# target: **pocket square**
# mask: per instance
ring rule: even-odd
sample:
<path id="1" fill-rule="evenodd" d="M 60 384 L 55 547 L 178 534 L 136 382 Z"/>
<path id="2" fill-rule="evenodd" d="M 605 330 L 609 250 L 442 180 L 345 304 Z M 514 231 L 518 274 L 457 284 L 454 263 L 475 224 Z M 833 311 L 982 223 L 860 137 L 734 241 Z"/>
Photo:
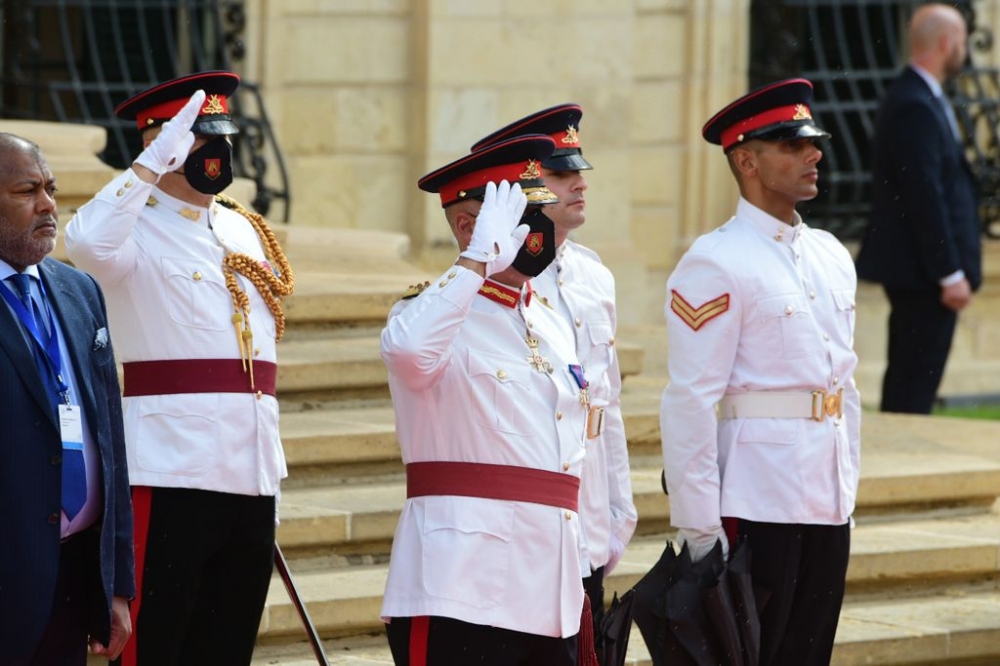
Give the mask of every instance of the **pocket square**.
<path id="1" fill-rule="evenodd" d="M 102 327 L 97 330 L 93 344 L 93 351 L 105 348 L 108 344 L 108 333 L 106 327 Z"/>

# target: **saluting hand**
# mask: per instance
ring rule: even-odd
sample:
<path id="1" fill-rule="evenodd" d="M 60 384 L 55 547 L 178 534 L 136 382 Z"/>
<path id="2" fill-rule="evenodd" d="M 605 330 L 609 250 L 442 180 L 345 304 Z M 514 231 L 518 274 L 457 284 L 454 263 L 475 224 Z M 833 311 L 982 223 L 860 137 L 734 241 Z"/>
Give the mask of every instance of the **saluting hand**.
<path id="1" fill-rule="evenodd" d="M 511 186 L 506 180 L 502 180 L 498 187 L 493 181 L 487 184 L 483 202 L 478 215 L 469 245 L 459 256 L 486 264 L 485 273 L 487 277 L 504 270 L 510 266 L 524 242 L 529 230 L 527 225 L 518 225 L 528 201 L 518 182 Z"/>
<path id="2" fill-rule="evenodd" d="M 139 168 L 135 172 L 146 182 L 157 182 L 163 174 L 176 169 L 186 158 L 195 140 L 191 129 L 206 98 L 206 93 L 202 90 L 198 90 L 172 119 L 163 124 L 161 131 L 136 159 L 134 164 L 149 170 L 145 175 Z M 152 179 L 144 177 L 150 175 Z"/>

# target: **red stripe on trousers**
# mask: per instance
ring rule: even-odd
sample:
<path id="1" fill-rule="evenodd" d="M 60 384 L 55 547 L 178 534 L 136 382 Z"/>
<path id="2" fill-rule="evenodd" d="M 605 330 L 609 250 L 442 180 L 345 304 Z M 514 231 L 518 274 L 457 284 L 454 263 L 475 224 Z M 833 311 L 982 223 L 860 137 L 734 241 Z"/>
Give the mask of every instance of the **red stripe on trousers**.
<path id="1" fill-rule="evenodd" d="M 134 520 L 134 546 L 136 589 L 136 596 L 130 607 L 132 634 L 121 655 L 121 666 L 137 666 L 137 642 L 138 638 L 137 623 L 142 597 L 143 574 L 147 539 L 149 530 L 152 494 L 152 488 L 145 486 L 133 486 L 132 491 L 132 497 Z"/>
<path id="2" fill-rule="evenodd" d="M 410 628 L 409 653 L 409 666 L 427 666 L 427 653 L 429 633 L 429 616 L 418 616 L 411 618 Z"/>

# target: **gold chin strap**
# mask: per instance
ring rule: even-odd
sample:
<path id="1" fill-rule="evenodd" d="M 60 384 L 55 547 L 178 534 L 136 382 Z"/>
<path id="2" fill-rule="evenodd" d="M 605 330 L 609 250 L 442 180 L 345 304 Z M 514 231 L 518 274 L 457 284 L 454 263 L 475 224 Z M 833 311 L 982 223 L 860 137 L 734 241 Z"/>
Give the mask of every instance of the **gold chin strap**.
<path id="1" fill-rule="evenodd" d="M 260 215 L 251 212 L 234 200 L 223 195 L 216 195 L 216 201 L 245 217 L 250 223 L 259 237 L 268 263 L 258 261 L 244 253 L 227 252 L 222 265 L 227 287 L 231 294 L 234 307 L 232 319 L 236 332 L 244 369 L 250 373 L 251 387 L 253 387 L 253 335 L 249 320 L 250 307 L 248 295 L 241 289 L 235 276 L 237 272 L 247 278 L 256 288 L 267 305 L 275 320 L 276 340 L 281 340 L 285 330 L 285 317 L 282 307 L 282 299 L 294 292 L 294 273 L 274 234 Z"/>

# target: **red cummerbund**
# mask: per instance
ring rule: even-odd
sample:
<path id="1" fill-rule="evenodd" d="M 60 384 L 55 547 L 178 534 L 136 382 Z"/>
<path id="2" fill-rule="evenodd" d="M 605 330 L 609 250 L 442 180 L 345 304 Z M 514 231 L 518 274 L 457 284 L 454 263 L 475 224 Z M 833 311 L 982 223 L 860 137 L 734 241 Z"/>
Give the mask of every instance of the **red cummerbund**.
<path id="1" fill-rule="evenodd" d="M 407 487 L 407 498 L 426 496 L 462 496 L 535 503 L 577 511 L 580 479 L 572 475 L 516 466 L 475 463 L 451 462 L 417 462 L 406 465 Z"/>
<path id="2" fill-rule="evenodd" d="M 244 371 L 243 363 L 238 359 L 188 359 L 133 362 L 124 363 L 124 385 L 123 396 L 128 397 L 158 395 L 208 393 L 261 393 L 274 396 L 277 367 L 275 363 L 262 361 L 253 361 L 253 387 L 251 387 L 250 370 Z"/>

